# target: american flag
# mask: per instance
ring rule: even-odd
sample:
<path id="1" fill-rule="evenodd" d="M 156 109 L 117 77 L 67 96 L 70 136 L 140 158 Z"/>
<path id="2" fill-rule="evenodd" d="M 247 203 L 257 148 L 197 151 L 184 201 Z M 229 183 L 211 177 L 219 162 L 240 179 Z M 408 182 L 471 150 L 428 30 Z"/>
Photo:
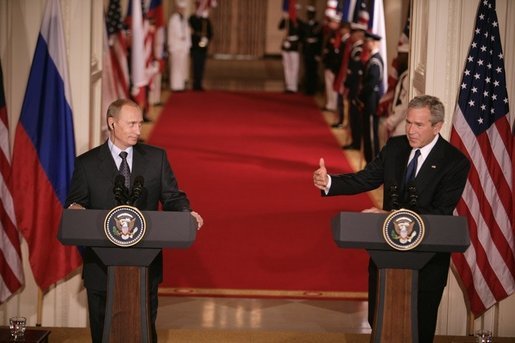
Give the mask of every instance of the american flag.
<path id="1" fill-rule="evenodd" d="M 513 189 L 513 171 L 512 152 L 513 138 L 509 120 L 509 108 L 505 77 L 504 59 L 499 32 L 499 25 L 495 9 L 495 0 L 483 0 L 479 4 L 473 38 L 466 61 L 457 105 L 454 116 L 451 138 L 451 142 L 467 155 L 472 164 L 463 195 L 456 209 L 456 213 L 467 217 L 471 244 L 465 254 L 453 254 L 453 262 L 465 286 L 471 310 L 477 318 L 493 305 L 515 292 L 515 259 Z"/>
<path id="2" fill-rule="evenodd" d="M 0 62 L 0 304 L 6 300 L 14 293 L 23 286 L 24 280 L 21 257 L 19 234 L 16 226 L 16 222 L 13 199 L 11 195 L 11 185 L 10 181 L 11 173 L 11 161 L 8 118 L 7 113 L 4 93 L 2 68 Z"/>
<path id="3" fill-rule="evenodd" d="M 126 37 L 121 18 L 120 0 L 110 0 L 106 18 L 106 25 L 107 29 L 113 79 L 117 95 L 120 98 L 129 98 L 129 75 L 128 66 L 127 43 Z"/>

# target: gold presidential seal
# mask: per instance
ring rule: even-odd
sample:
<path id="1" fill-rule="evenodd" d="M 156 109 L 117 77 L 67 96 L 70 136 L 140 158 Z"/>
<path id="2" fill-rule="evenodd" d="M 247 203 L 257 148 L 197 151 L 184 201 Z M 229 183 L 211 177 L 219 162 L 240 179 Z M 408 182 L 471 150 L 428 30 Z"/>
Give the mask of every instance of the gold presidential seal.
<path id="1" fill-rule="evenodd" d="M 146 230 L 146 223 L 143 214 L 135 207 L 126 205 L 122 205 L 114 208 L 107 214 L 104 223 L 104 231 L 108 239 L 114 244 L 120 247 L 129 247 L 135 245 L 144 237 Z"/>
<path id="2" fill-rule="evenodd" d="M 406 251 L 411 250 L 418 246 L 422 241 L 425 235 L 425 227 L 422 218 L 416 213 L 407 209 L 400 209 L 392 212 L 385 220 L 383 226 L 383 236 L 388 245 L 397 250 Z"/>

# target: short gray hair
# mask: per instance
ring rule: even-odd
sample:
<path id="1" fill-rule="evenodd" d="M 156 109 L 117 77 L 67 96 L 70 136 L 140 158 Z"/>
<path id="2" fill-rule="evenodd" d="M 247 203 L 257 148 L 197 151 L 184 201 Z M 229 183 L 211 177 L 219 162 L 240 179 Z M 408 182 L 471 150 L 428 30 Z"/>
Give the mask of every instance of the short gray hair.
<path id="1" fill-rule="evenodd" d="M 113 118 L 117 117 L 123 106 L 127 105 L 128 106 L 134 107 L 140 110 L 141 112 L 141 110 L 138 104 L 137 104 L 133 101 L 129 99 L 125 99 L 121 98 L 114 101 L 110 104 L 107 110 L 106 119 L 107 119 L 111 117 Z"/>
<path id="2" fill-rule="evenodd" d="M 445 111 L 443 103 L 436 97 L 428 95 L 422 95 L 414 98 L 409 102 L 408 106 L 408 110 L 411 108 L 429 108 L 431 115 L 430 122 L 434 125 L 439 122 L 444 122 L 445 116 Z"/>

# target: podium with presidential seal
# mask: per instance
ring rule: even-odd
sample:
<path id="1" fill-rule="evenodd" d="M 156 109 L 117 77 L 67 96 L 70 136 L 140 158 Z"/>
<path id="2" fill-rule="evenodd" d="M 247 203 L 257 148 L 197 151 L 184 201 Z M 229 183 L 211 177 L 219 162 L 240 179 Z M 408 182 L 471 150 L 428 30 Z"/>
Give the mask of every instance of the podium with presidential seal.
<path id="1" fill-rule="evenodd" d="M 191 246 L 195 240 L 197 223 L 189 212 L 141 211 L 135 207 L 127 205 L 121 205 L 109 210 L 83 210 L 67 209 L 63 211 L 58 238 L 65 245 L 71 245 L 91 247 L 108 269 L 107 299 L 103 338 L 103 342 L 121 342 L 128 341 L 151 342 L 150 319 L 148 297 L 148 267 L 163 248 L 186 248 Z"/>
<path id="2" fill-rule="evenodd" d="M 378 268 L 376 306 L 372 331 L 371 342 L 418 342 L 417 307 L 418 272 L 437 252 L 464 252 L 470 244 L 467 223 L 465 217 L 436 215 L 420 215 L 410 210 L 400 209 L 387 214 L 340 212 L 332 221 L 333 239 L 340 248 L 360 248 L 365 249 Z"/>

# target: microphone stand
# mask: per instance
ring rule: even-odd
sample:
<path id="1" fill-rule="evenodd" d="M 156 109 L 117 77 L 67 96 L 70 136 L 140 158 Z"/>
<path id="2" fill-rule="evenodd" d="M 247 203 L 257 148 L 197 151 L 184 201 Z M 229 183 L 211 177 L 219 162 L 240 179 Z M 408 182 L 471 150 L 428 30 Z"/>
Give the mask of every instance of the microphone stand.
<path id="1" fill-rule="evenodd" d="M 391 210 L 398 210 L 399 208 L 399 198 L 398 189 L 397 185 L 393 185 L 391 186 L 390 187 Z"/>

